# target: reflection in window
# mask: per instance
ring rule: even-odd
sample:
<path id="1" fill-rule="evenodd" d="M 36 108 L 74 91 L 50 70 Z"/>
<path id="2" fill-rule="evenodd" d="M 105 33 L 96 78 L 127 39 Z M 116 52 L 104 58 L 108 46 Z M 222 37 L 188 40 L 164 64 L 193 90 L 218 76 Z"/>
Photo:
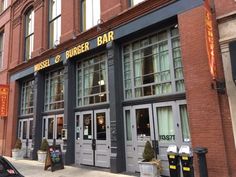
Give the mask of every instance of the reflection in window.
<path id="1" fill-rule="evenodd" d="M 27 121 L 23 121 L 23 132 L 22 139 L 26 139 L 27 137 Z"/>
<path id="2" fill-rule="evenodd" d="M 45 83 L 45 111 L 52 110 L 60 109 L 64 108 L 64 70 L 62 69 L 60 69 L 55 71 L 49 72 L 46 74 Z"/>
<path id="3" fill-rule="evenodd" d="M 151 136 L 150 135 L 150 130 L 149 113 L 149 109 L 147 108 L 145 109 L 137 109 L 136 112 L 136 120 L 137 134 L 138 138 L 141 137 Z"/>
<path id="4" fill-rule="evenodd" d="M 56 139 L 62 139 L 61 133 L 63 128 L 63 117 L 57 117 L 57 132 Z"/>
<path id="5" fill-rule="evenodd" d="M 29 139 L 32 139 L 32 135 L 33 127 L 33 120 L 30 120 L 29 123 Z"/>
<path id="6" fill-rule="evenodd" d="M 82 3 L 82 21 L 83 31 L 84 31 L 95 26 L 99 23 L 101 10 L 100 9 L 100 0 L 83 0 Z"/>
<path id="7" fill-rule="evenodd" d="M 49 139 L 53 139 L 54 125 L 54 119 L 52 118 L 48 118 L 48 128 L 47 126 L 48 131 L 47 134 L 48 132 L 47 137 Z"/>
<path id="8" fill-rule="evenodd" d="M 34 12 L 32 8 L 25 16 L 25 59 L 26 61 L 32 58 L 31 54 L 33 50 L 34 36 Z"/>
<path id="9" fill-rule="evenodd" d="M 75 129 L 76 133 L 76 138 L 77 140 L 80 139 L 80 116 L 78 115 L 76 115 L 76 131 Z"/>
<path id="10" fill-rule="evenodd" d="M 185 142 L 189 142 L 191 141 L 190 134 L 188 119 L 187 110 L 187 105 L 180 105 L 180 115 L 181 121 L 182 133 L 183 141 Z"/>
<path id="11" fill-rule="evenodd" d="M 33 113 L 34 106 L 33 104 L 34 88 L 34 80 L 29 80 L 31 81 L 26 81 L 22 83 L 21 96 L 21 115 L 25 115 Z"/>
<path id="12" fill-rule="evenodd" d="M 126 110 L 125 112 L 126 126 L 126 139 L 127 141 L 131 141 L 132 139 L 132 128 L 131 123 L 130 110 Z"/>
<path id="13" fill-rule="evenodd" d="M 92 123 L 91 114 L 84 114 L 83 117 L 83 139 L 86 140 L 91 140 L 92 138 Z"/>
<path id="14" fill-rule="evenodd" d="M 49 3 L 49 48 L 51 48 L 59 44 L 60 43 L 61 29 L 61 0 L 50 0 Z"/>
<path id="15" fill-rule="evenodd" d="M 171 28 L 171 29 L 162 31 L 143 38 L 134 42 L 128 44 L 123 47 L 123 70 L 125 99 L 129 99 L 147 96 L 156 95 L 160 95 L 169 94 L 177 92 L 184 92 L 185 88 L 184 87 L 183 70 L 181 58 L 180 42 L 179 39 L 178 28 Z"/>
<path id="16" fill-rule="evenodd" d="M 97 140 L 106 140 L 106 115 L 103 111 L 103 113 L 97 113 L 96 116 L 96 121 L 97 127 L 96 126 L 97 133 L 96 131 L 97 135 Z"/>
<path id="17" fill-rule="evenodd" d="M 172 107 L 170 106 L 166 107 L 160 107 L 156 108 L 157 110 L 158 127 L 159 135 L 159 141 L 174 141 L 175 139 L 175 132 L 174 127 L 173 116 Z"/>
<path id="18" fill-rule="evenodd" d="M 105 102 L 107 101 L 107 63 L 106 56 L 107 55 L 103 54 L 81 62 L 77 62 L 77 106 L 93 104 Z"/>

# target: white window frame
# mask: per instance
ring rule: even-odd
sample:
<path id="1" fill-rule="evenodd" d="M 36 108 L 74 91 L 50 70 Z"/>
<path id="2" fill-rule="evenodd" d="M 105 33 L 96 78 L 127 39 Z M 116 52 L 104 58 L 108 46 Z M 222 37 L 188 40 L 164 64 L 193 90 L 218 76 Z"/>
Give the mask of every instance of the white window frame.
<path id="1" fill-rule="evenodd" d="M 3 69 L 3 64 L 4 64 L 3 60 L 4 56 L 4 35 L 5 37 L 4 33 L 5 35 L 4 31 L 1 31 L 0 34 L 0 47 L 1 45 L 0 52 L 0 70 Z"/>
<path id="2" fill-rule="evenodd" d="M 25 58 L 24 56 L 25 60 L 26 61 L 32 58 L 32 56 L 31 55 L 34 48 L 34 11 L 32 7 L 26 14 L 25 17 Z M 27 44 L 26 46 L 28 39 L 29 41 L 29 45 L 27 48 Z M 31 15 L 31 19 L 30 17 Z M 27 33 L 28 31 L 28 35 Z"/>

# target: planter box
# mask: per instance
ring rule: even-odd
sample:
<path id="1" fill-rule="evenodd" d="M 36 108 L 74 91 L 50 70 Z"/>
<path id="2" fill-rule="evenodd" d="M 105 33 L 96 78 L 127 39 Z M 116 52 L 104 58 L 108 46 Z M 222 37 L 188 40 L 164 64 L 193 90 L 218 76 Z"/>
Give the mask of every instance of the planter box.
<path id="1" fill-rule="evenodd" d="M 24 159 L 23 158 L 24 152 L 24 150 L 20 149 L 12 149 L 12 158 L 16 160 Z"/>
<path id="2" fill-rule="evenodd" d="M 151 162 L 139 162 L 140 176 L 141 177 L 160 177 L 160 173 L 157 168 L 156 164 Z"/>
<path id="3" fill-rule="evenodd" d="M 45 151 L 37 151 L 38 157 L 38 161 L 42 163 L 45 163 L 47 152 Z"/>

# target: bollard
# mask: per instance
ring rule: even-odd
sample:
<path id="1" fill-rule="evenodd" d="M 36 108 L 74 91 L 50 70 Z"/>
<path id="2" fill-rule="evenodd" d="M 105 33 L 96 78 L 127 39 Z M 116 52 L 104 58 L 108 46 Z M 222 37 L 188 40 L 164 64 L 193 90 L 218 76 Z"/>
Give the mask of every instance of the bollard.
<path id="1" fill-rule="evenodd" d="M 203 147 L 196 147 L 194 150 L 194 151 L 197 155 L 199 168 L 200 176 L 201 177 L 208 177 L 207 165 L 206 158 L 205 154 L 208 152 L 207 148 Z"/>
<path id="2" fill-rule="evenodd" d="M 189 146 L 187 145 L 182 145 L 179 152 L 180 157 L 182 165 L 182 167 L 183 177 L 194 177 L 193 159 L 193 156 L 192 151 L 191 151 Z"/>
<path id="3" fill-rule="evenodd" d="M 169 163 L 169 167 L 170 177 L 180 177 L 180 167 L 179 160 L 178 149 L 176 145 L 169 145 L 168 149 L 167 150 L 167 154 Z"/>

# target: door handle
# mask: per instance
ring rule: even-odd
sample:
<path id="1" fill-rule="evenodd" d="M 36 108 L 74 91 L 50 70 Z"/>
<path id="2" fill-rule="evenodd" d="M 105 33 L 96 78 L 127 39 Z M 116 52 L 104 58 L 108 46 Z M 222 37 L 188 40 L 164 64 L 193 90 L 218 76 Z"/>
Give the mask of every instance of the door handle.
<path id="1" fill-rule="evenodd" d="M 135 147 L 133 147 L 134 152 L 135 151 Z"/>
<path id="2" fill-rule="evenodd" d="M 110 146 L 108 146 L 108 149 L 110 149 Z"/>

